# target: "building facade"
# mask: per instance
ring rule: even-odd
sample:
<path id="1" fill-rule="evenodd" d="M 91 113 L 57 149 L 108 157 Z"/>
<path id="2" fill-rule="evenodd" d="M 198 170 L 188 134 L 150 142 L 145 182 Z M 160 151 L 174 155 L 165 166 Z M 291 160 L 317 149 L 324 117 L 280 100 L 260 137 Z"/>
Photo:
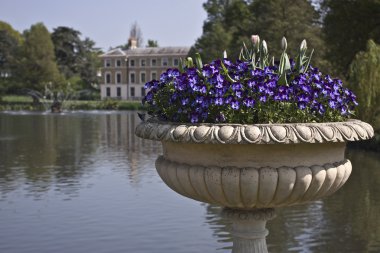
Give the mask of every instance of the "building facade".
<path id="1" fill-rule="evenodd" d="M 101 98 L 128 99 L 128 100 L 141 99 L 145 94 L 144 84 L 147 82 L 155 79 L 158 80 L 161 74 L 169 68 L 175 68 L 179 66 L 180 60 L 186 57 L 190 49 L 189 47 L 157 47 L 153 48 L 134 48 L 126 50 L 114 49 L 100 56 L 104 65 L 101 69 L 101 80 L 100 84 L 101 92 Z"/>

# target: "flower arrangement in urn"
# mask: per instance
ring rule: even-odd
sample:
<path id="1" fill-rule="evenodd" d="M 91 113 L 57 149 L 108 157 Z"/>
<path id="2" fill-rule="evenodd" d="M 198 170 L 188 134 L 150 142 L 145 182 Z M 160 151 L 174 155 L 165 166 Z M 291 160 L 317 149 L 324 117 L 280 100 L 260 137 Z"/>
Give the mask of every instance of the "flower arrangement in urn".
<path id="1" fill-rule="evenodd" d="M 243 46 L 238 60 L 232 63 L 224 52 L 224 57 L 204 65 L 198 53 L 194 59 L 188 58 L 176 69 L 169 69 L 160 76 L 160 80 L 153 80 L 144 85 L 148 91 L 143 101 L 151 118 L 137 125 L 135 132 L 139 137 L 161 141 L 164 153 L 156 161 L 156 168 L 163 181 L 172 189 L 182 195 L 196 200 L 225 207 L 223 213 L 232 220 L 233 253 L 254 252 L 267 252 L 265 237 L 269 234 L 265 227 L 266 222 L 274 217 L 274 208 L 310 202 L 332 194 L 346 183 L 352 169 L 351 162 L 345 158 L 346 142 L 373 138 L 373 128 L 367 123 L 357 120 L 349 120 L 357 105 L 355 95 L 342 85 L 342 81 L 323 74 L 310 64 L 313 51 L 308 55 L 306 40 L 302 41 L 298 55 L 290 60 L 286 52 L 287 40 L 282 38 L 282 53 L 279 61 L 269 57 L 267 43 L 252 35 L 252 47 Z"/>
<path id="2" fill-rule="evenodd" d="M 275 61 L 274 57 L 270 58 L 265 40 L 260 41 L 259 35 L 252 35 L 252 48 L 243 47 L 238 61 L 233 62 L 227 58 L 226 52 L 224 52 L 224 58 L 216 60 L 208 64 L 203 64 L 198 53 L 195 58 L 195 64 L 191 57 L 186 59 L 185 66 L 180 65 L 179 69 L 169 69 L 160 76 L 160 80 L 152 80 L 144 85 L 148 91 L 143 100 L 149 114 L 162 120 L 174 122 L 209 123 L 241 123 L 245 124 L 260 123 L 330 122 L 344 120 L 351 117 L 357 104 L 355 95 L 348 89 L 343 86 L 342 81 L 321 73 L 318 68 L 312 67 L 310 63 L 313 51 L 307 56 L 307 44 L 304 39 L 300 46 L 298 56 L 290 60 L 286 52 L 287 44 L 285 36 L 281 43 L 283 52 L 279 61 Z"/>

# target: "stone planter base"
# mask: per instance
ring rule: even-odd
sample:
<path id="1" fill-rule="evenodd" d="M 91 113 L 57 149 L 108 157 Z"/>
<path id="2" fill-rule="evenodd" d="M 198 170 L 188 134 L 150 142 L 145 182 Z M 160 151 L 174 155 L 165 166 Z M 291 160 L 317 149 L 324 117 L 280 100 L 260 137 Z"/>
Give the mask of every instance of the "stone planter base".
<path id="1" fill-rule="evenodd" d="M 266 236 L 270 233 L 265 227 L 268 220 L 275 218 L 275 213 L 274 209 L 259 209 L 246 211 L 240 210 L 224 208 L 222 215 L 231 221 L 232 221 L 232 229 L 231 234 L 233 238 L 233 248 L 232 253 L 267 253 Z"/>
<path id="2" fill-rule="evenodd" d="M 182 195 L 200 201 L 237 209 L 242 209 L 265 208 L 287 206 L 319 199 L 335 192 L 344 184 L 350 175 L 352 169 L 350 161 L 346 159 L 344 161 L 333 164 L 326 164 L 322 166 L 317 165 L 309 167 L 304 166 L 272 168 L 268 167 L 261 168 L 213 167 L 194 166 L 182 163 L 172 162 L 161 155 L 156 162 L 156 166 L 158 173 L 165 183 L 172 189 Z"/>
<path id="3" fill-rule="evenodd" d="M 346 141 L 366 140 L 373 137 L 374 133 L 370 124 L 356 120 L 344 122 L 292 124 L 266 124 L 252 125 L 230 124 L 173 124 L 152 119 L 141 123 L 136 129 L 136 134 L 143 138 L 162 141 L 163 155 L 156 160 L 156 168 L 163 181 L 172 189 L 182 195 L 196 200 L 225 207 L 225 215 L 233 221 L 232 233 L 234 240 L 233 253 L 267 252 L 265 238 L 268 232 L 265 228 L 266 221 L 274 217 L 273 208 L 298 204 L 320 199 L 337 191 L 348 180 L 352 169 L 350 161 L 345 158 Z"/>

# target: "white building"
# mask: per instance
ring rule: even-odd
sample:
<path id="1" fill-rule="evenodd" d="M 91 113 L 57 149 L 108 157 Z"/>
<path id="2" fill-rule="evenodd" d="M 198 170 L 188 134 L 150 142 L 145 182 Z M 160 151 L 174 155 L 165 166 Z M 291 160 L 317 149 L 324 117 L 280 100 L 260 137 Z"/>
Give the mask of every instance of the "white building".
<path id="1" fill-rule="evenodd" d="M 154 79 L 158 80 L 160 76 L 166 69 L 178 67 L 181 58 L 185 59 L 190 49 L 189 47 L 152 47 L 150 48 L 134 48 L 126 50 L 114 49 L 100 56 L 102 60 L 103 66 L 101 69 L 101 83 L 100 81 L 101 95 L 102 99 L 108 98 L 127 99 L 131 100 L 136 99 L 140 99 L 145 95 L 144 84 L 149 81 Z"/>

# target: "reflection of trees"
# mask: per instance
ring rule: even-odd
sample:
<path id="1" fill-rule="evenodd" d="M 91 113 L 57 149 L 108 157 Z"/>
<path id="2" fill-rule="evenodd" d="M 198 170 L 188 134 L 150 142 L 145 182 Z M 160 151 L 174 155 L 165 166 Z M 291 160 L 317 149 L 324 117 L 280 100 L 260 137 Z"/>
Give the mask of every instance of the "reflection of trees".
<path id="1" fill-rule="evenodd" d="M 75 195 L 80 186 L 80 181 L 83 175 L 94 170 L 94 164 L 105 167 L 113 166 L 109 169 L 120 169 L 128 171 L 128 176 L 132 182 L 138 182 L 143 169 L 149 167 L 161 151 L 159 143 L 150 141 L 135 137 L 134 132 L 136 124 L 140 121 L 135 112 L 123 112 L 119 113 L 101 113 L 97 114 L 85 113 L 51 114 L 38 114 L 16 115 L 1 114 L 0 127 L 0 194 L 5 194 L 21 187 L 37 198 L 41 194 L 55 187 L 54 190 L 67 194 L 71 196 Z"/>
<path id="2" fill-rule="evenodd" d="M 92 153 L 96 150 L 97 144 L 96 140 L 91 139 L 93 133 L 98 131 L 98 125 L 94 124 L 97 118 L 87 118 L 83 119 L 70 115 L 34 114 L 36 115 L 0 115 L 2 118 L 0 126 L 0 130 L 1 136 L 9 136 L 10 140 L 6 141 L 0 141 L 0 155 L 1 159 L 0 172 L 0 191 L 4 193 L 11 191 L 21 186 L 25 188 L 28 194 L 32 194 L 36 197 L 50 189 L 53 185 L 57 187 L 55 190 L 64 192 L 65 194 L 74 195 L 78 187 L 81 176 L 85 173 L 84 170 L 90 169 L 88 157 Z"/>
<path id="3" fill-rule="evenodd" d="M 321 201 L 312 202 L 308 204 L 276 209 L 277 217 L 266 224 L 269 232 L 267 239 L 269 252 L 375 252 L 380 252 L 380 197 L 379 193 L 380 177 L 380 159 L 377 154 L 373 154 L 355 151 L 355 153 L 349 154 L 354 170 L 346 185 L 335 194 Z M 230 242 L 229 221 L 221 217 L 220 208 L 206 204 L 206 210 L 205 221 L 213 231 L 214 236 L 218 237 L 220 243 Z"/>

